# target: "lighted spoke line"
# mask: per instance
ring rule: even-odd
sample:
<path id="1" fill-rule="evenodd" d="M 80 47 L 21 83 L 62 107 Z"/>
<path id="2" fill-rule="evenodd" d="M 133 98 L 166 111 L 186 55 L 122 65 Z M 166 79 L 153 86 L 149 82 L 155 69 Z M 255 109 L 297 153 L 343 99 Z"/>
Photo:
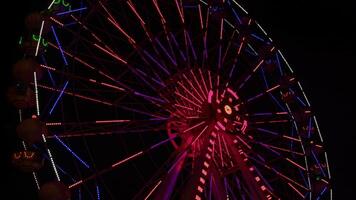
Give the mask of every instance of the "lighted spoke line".
<path id="1" fill-rule="evenodd" d="M 57 98 L 49 112 L 50 116 L 51 115 L 57 104 L 61 98 L 69 82 L 67 80 L 63 87 L 61 91 L 60 92 L 60 93 Z"/>
<path id="2" fill-rule="evenodd" d="M 146 154 L 153 149 L 154 149 L 171 140 L 175 138 L 170 138 L 167 140 L 165 140 L 153 145 L 145 150 L 141 151 L 138 152 L 126 158 L 114 163 L 109 167 L 97 172 L 94 174 L 78 181 L 68 186 L 69 189 L 73 189 L 80 186 L 81 185 L 102 175 L 113 170 L 114 169 L 128 162 L 129 161 Z"/>
<path id="3" fill-rule="evenodd" d="M 190 127 L 183 131 L 183 133 L 187 132 L 195 128 L 200 126 L 206 122 L 207 121 L 203 121 Z"/>
<path id="4" fill-rule="evenodd" d="M 262 92 L 259 94 L 253 97 L 247 99 L 247 103 L 251 103 L 250 102 L 255 100 L 260 97 L 261 97 L 266 94 L 271 93 L 271 92 L 276 90 L 280 88 L 282 86 L 279 84 L 277 85 L 276 85 L 270 88 L 263 92 Z M 288 81 L 292 82 L 295 78 L 292 78 Z"/>
<path id="5" fill-rule="evenodd" d="M 222 57 L 221 53 L 222 55 L 222 44 L 223 36 L 224 22 L 223 17 L 221 17 L 220 22 L 220 27 L 219 42 L 218 60 L 218 69 L 221 69 L 222 65 L 222 60 L 221 55 Z"/>
<path id="6" fill-rule="evenodd" d="M 63 93 L 69 95 L 83 99 L 98 103 L 99 103 L 110 106 L 114 106 L 114 104 L 110 103 L 109 102 L 97 99 L 86 96 L 71 92 L 67 91 L 63 91 Z M 41 88 L 46 89 L 51 91 L 60 92 L 61 92 L 61 90 L 56 88 L 48 87 L 49 86 L 39 84 L 38 87 Z"/>
<path id="7" fill-rule="evenodd" d="M 201 79 L 202 80 L 205 91 L 205 94 L 208 94 L 209 92 L 209 91 L 206 84 L 205 79 L 202 72 L 201 68 L 199 68 L 199 72 Z"/>
<path id="8" fill-rule="evenodd" d="M 264 57 L 263 59 L 263 55 L 260 55 L 260 57 L 257 64 L 256 65 L 252 70 L 253 71 L 248 72 L 248 74 L 242 82 L 241 82 L 239 87 L 237 88 L 240 89 L 247 83 L 247 82 L 256 72 L 262 65 L 266 60 L 265 59 Z M 276 48 L 275 47 L 271 47 L 271 48 L 268 53 L 272 53 Z"/>
<path id="9" fill-rule="evenodd" d="M 103 82 L 95 79 L 83 77 L 68 73 L 61 71 L 55 68 L 51 67 L 41 64 L 40 66 L 43 68 L 47 69 L 56 73 L 58 73 L 74 79 L 86 81 L 92 83 L 103 86 L 109 88 L 115 89 L 117 91 L 124 91 L 126 90 L 122 88 L 108 83 L 107 82 Z"/>
<path id="10" fill-rule="evenodd" d="M 190 70 L 190 72 L 192 75 L 195 81 L 196 85 L 198 85 L 198 89 L 199 88 L 202 95 L 203 99 L 207 99 L 207 97 L 201 86 L 201 83 L 199 83 L 193 71 L 194 70 Z"/>
<path id="11" fill-rule="evenodd" d="M 177 91 L 174 93 L 176 94 L 187 101 L 199 108 L 201 108 L 201 105 L 197 104 L 183 95 L 181 94 Z"/>
<path id="12" fill-rule="evenodd" d="M 72 154 L 75 158 L 87 168 L 90 168 L 90 166 L 75 153 L 71 148 L 67 145 L 58 137 L 56 136 L 58 135 L 54 135 L 54 138 L 64 147 Z"/>
<path id="13" fill-rule="evenodd" d="M 64 132 L 60 134 L 62 135 L 58 135 L 59 138 L 63 138 L 78 137 L 82 137 L 97 136 L 101 136 L 118 134 L 135 133 L 139 133 L 151 131 L 153 132 L 155 131 L 159 132 L 158 131 L 166 130 L 166 128 L 164 127 L 159 127 L 157 128 L 140 129 L 134 130 L 127 130 L 127 129 L 116 131 L 95 132 L 73 132 L 75 133 L 69 132 Z M 54 138 L 54 136 L 47 136 L 48 139 Z"/>
<path id="14" fill-rule="evenodd" d="M 90 44 L 94 46 L 105 53 L 126 65 L 132 72 L 142 79 L 145 83 L 151 87 L 151 88 L 156 89 L 150 84 L 141 76 L 137 73 L 138 69 L 136 69 L 129 65 L 126 61 L 116 54 L 115 54 L 113 50 L 105 44 L 102 44 L 106 47 L 105 48 L 101 46 L 98 44 L 87 41 Z M 71 15 L 73 19 L 77 21 L 82 27 L 83 28 L 89 32 L 97 42 L 102 43 L 103 43 L 101 39 L 91 31 L 76 18 L 75 17 Z M 111 80 L 116 82 L 117 83 L 121 86 L 129 90 L 133 90 L 127 86 L 99 70 L 98 69 L 99 74 L 103 75 Z M 65 54 L 70 56 L 77 61 L 88 67 L 92 69 L 96 69 L 90 65 L 82 60 L 64 51 L 63 51 Z M 60 48 L 50 43 L 51 46 L 58 49 Z M 135 45 L 133 45 L 134 48 L 138 51 L 139 51 Z M 141 53 L 138 54 L 142 57 Z M 145 61 L 144 57 L 142 59 Z M 153 80 L 155 79 L 150 78 Z M 114 23 L 113 20 L 112 23 Z M 159 84 L 161 84 L 160 81 Z"/>
<path id="15" fill-rule="evenodd" d="M 99 70 L 99 74 L 106 76 L 105 77 L 110 79 L 114 81 L 119 84 L 119 85 L 123 87 L 133 94 L 139 96 L 143 97 L 147 97 L 152 100 L 153 99 L 158 100 L 160 102 L 162 102 L 162 100 L 159 100 L 157 98 L 153 97 L 148 97 L 148 96 L 133 90 L 126 85 L 116 80 L 110 76 Z M 86 66 L 87 66 L 92 69 L 96 69 L 95 68 L 88 64 L 83 61 L 77 57 L 73 56 L 65 51 L 62 51 L 66 54 L 69 55 L 78 61 L 79 61 Z M 101 102 L 107 105 L 113 105 L 112 103 L 104 102 L 105 101 Z M 50 46 L 57 48 L 56 46 L 49 42 Z M 104 51 L 110 54 L 111 54 L 108 50 L 104 49 L 101 49 Z M 99 47 L 97 44 L 93 44 L 95 45 L 99 48 L 101 48 L 103 47 Z M 147 98 L 143 98 L 146 99 L 147 101 Z M 119 59 L 121 58 L 116 58 Z M 68 94 L 70 93 L 65 93 Z M 81 94 L 80 96 L 82 96 Z M 97 102 L 99 102 L 98 100 Z"/>
<path id="16" fill-rule="evenodd" d="M 248 157 L 255 161 L 255 162 L 259 164 L 265 168 L 273 172 L 277 175 L 283 179 L 284 179 L 300 187 L 301 188 L 302 188 L 307 191 L 309 191 L 311 190 L 307 188 L 301 184 L 295 181 L 291 178 L 290 178 L 277 170 L 272 167 L 264 162 L 258 160 L 251 157 L 247 155 L 246 156 Z"/>
<path id="17" fill-rule="evenodd" d="M 60 51 L 65 65 L 68 66 L 68 63 L 66 58 L 63 52 L 63 50 L 60 42 L 58 37 L 57 36 L 56 32 L 53 26 L 51 26 L 52 31 L 58 46 Z"/>
<path id="18" fill-rule="evenodd" d="M 79 8 L 67 11 L 56 13 L 57 16 L 59 16 L 72 13 L 75 12 L 82 11 L 87 9 L 87 7 L 81 7 L 83 8 Z"/>
<path id="19" fill-rule="evenodd" d="M 35 52 L 35 56 L 39 55 L 38 54 L 40 43 L 42 40 L 41 41 L 42 37 L 42 33 L 44 25 L 44 20 L 42 20 L 41 26 L 39 34 L 39 38 L 37 44 Z"/>
<path id="20" fill-rule="evenodd" d="M 198 101 L 199 104 L 202 104 L 202 102 L 188 90 L 180 81 L 177 82 L 178 84 L 179 85 L 191 96 L 197 101 Z"/>
<path id="21" fill-rule="evenodd" d="M 161 180 L 159 181 L 158 182 L 154 187 L 148 194 L 145 198 L 144 200 L 147 200 L 152 194 L 156 189 L 162 182 Z"/>
<path id="22" fill-rule="evenodd" d="M 200 94 L 197 90 L 196 87 L 195 88 L 191 81 L 187 78 L 185 74 L 183 74 L 183 76 L 188 83 L 195 92 L 202 102 L 203 101 L 205 100 Z"/>

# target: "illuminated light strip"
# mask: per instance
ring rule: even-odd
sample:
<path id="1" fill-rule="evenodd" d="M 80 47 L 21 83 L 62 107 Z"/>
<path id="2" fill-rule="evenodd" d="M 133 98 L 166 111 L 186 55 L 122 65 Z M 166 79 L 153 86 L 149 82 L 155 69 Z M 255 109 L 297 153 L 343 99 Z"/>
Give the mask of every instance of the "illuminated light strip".
<path id="1" fill-rule="evenodd" d="M 297 194 L 299 194 L 302 198 L 303 199 L 306 197 L 296 188 L 290 183 L 287 184 L 293 189 L 293 190 L 297 192 Z"/>
<path id="2" fill-rule="evenodd" d="M 266 89 L 266 93 L 269 93 L 274 90 L 279 88 L 280 86 L 281 85 L 277 85 L 273 87 L 267 90 Z"/>
<path id="3" fill-rule="evenodd" d="M 37 73 L 35 71 L 34 74 L 34 82 L 35 90 L 36 106 L 36 111 L 38 117 L 40 114 L 39 104 L 38 89 L 37 77 Z"/>
<path id="4" fill-rule="evenodd" d="M 257 21 L 255 22 L 260 29 L 265 35 L 266 36 L 268 36 L 267 33 Z"/>
<path id="5" fill-rule="evenodd" d="M 68 186 L 69 190 L 70 189 L 79 185 L 83 183 L 83 180 L 79 180 L 81 181 L 77 181 L 77 182 L 73 184 Z"/>
<path id="6" fill-rule="evenodd" d="M 42 20 L 41 26 L 40 30 L 39 37 L 36 48 L 35 55 L 36 57 L 38 54 L 39 46 L 41 41 L 43 28 L 44 24 L 44 20 Z"/>
<path id="7" fill-rule="evenodd" d="M 71 10 L 58 13 L 55 15 L 59 16 L 71 13 L 80 11 L 88 9 L 86 8 L 88 7 L 84 7 L 80 8 Z"/>
<path id="8" fill-rule="evenodd" d="M 162 23 L 165 24 L 166 24 L 166 21 L 161 11 L 157 2 L 157 0 L 152 0 L 158 13 L 159 13 L 161 20 Z"/>
<path id="9" fill-rule="evenodd" d="M 199 123 L 183 131 L 183 133 L 187 132 L 205 123 L 205 121 L 203 121 Z"/>
<path id="10" fill-rule="evenodd" d="M 208 94 L 209 91 L 206 84 L 205 79 L 202 72 L 201 68 L 199 68 L 199 72 L 203 83 L 204 88 L 206 93 Z"/>
<path id="11" fill-rule="evenodd" d="M 294 141 L 301 142 L 301 140 L 296 138 L 291 137 L 286 135 L 281 136 L 283 137 Z"/>
<path id="12" fill-rule="evenodd" d="M 211 91 L 213 89 L 212 84 L 211 73 L 209 69 L 208 74 L 210 87 Z"/>
<path id="13" fill-rule="evenodd" d="M 47 9 L 49 10 L 49 8 L 50 10 L 56 0 L 53 0 L 50 5 L 49 5 Z"/>
<path id="14" fill-rule="evenodd" d="M 102 120 L 98 121 L 96 121 L 94 122 L 98 124 L 105 123 L 118 123 L 129 122 L 132 120 Z"/>
<path id="15" fill-rule="evenodd" d="M 257 70 L 262 64 L 262 63 L 266 60 L 262 59 L 253 70 L 253 72 L 256 72 Z"/>
<path id="16" fill-rule="evenodd" d="M 213 92 L 211 89 L 208 94 L 208 103 L 212 103 L 212 100 Z"/>
<path id="17" fill-rule="evenodd" d="M 267 146 L 271 148 L 286 152 L 292 153 L 298 155 L 303 156 L 306 154 L 298 152 L 289 150 L 289 149 L 282 148 L 278 147 L 263 143 L 260 144 L 264 144 L 262 145 Z"/>
<path id="18" fill-rule="evenodd" d="M 196 103 L 184 96 L 178 92 L 176 90 L 175 94 L 176 94 L 187 101 L 196 106 L 200 108 L 201 108 L 201 105 L 196 104 Z"/>
<path id="19" fill-rule="evenodd" d="M 199 98 L 203 101 L 205 100 L 200 94 L 196 88 L 196 86 L 195 88 L 191 81 L 187 78 L 185 74 L 183 74 L 183 76 L 191 87 L 192 89 L 193 87 L 193 89 Z"/>
<path id="20" fill-rule="evenodd" d="M 328 178 L 331 179 L 331 175 L 329 167 L 328 158 L 327 154 L 325 151 L 324 154 L 326 161 L 327 168 L 328 174 Z"/>
<path id="21" fill-rule="evenodd" d="M 162 182 L 161 180 L 160 180 L 149 193 L 145 198 L 144 200 L 147 200 L 152 194 L 156 189 Z"/>
<path id="22" fill-rule="evenodd" d="M 60 93 L 57 98 L 55 102 L 49 112 L 49 115 L 51 115 L 53 111 L 58 103 L 58 102 L 62 96 L 69 82 L 67 81 L 64 86 L 60 92 Z"/>
<path id="23" fill-rule="evenodd" d="M 90 167 L 87 163 L 80 158 L 71 148 L 67 145 L 56 135 L 54 135 L 54 138 L 64 147 L 80 162 L 87 168 L 89 169 Z"/>
<path id="24" fill-rule="evenodd" d="M 249 13 L 239 4 L 234 0 L 232 0 L 241 10 L 247 14 Z"/>
<path id="25" fill-rule="evenodd" d="M 98 185 L 96 185 L 97 199 L 98 200 L 102 199 L 100 197 L 100 189 Z"/>
<path id="26" fill-rule="evenodd" d="M 207 97 L 202 88 L 200 83 L 198 81 L 193 71 L 191 69 L 190 71 L 193 77 L 201 92 L 203 96 L 203 99 L 206 99 Z"/>
<path id="27" fill-rule="evenodd" d="M 132 5 L 131 1 L 126 1 L 126 2 L 134 13 L 139 20 L 140 20 L 141 24 L 145 25 L 145 22 L 144 21 L 139 14 L 133 5 Z"/>
<path id="28" fill-rule="evenodd" d="M 64 24 L 62 23 L 58 20 L 53 17 L 50 17 L 51 20 L 56 23 L 62 27 L 64 27 Z"/>
<path id="29" fill-rule="evenodd" d="M 294 161 L 288 158 L 285 159 L 299 168 L 305 171 L 306 171 L 306 168 L 303 167 Z"/>
<path id="30" fill-rule="evenodd" d="M 76 97 L 84 99 L 95 102 L 105 104 L 103 105 L 113 106 L 114 104 L 104 101 L 96 99 L 82 95 L 71 92 L 68 92 L 64 91 L 64 94 L 66 94 Z M 39 84 L 38 87 L 49 90 L 53 91 L 60 92 L 60 90 L 55 88 L 50 87 L 43 85 Z"/>
<path id="31" fill-rule="evenodd" d="M 179 80 L 178 83 L 188 94 L 189 94 L 197 101 L 198 101 L 199 104 L 203 103 L 202 102 L 188 90 Z"/>
<path id="32" fill-rule="evenodd" d="M 102 51 L 106 53 L 119 61 L 125 64 L 127 64 L 127 61 L 126 61 L 117 55 L 107 50 L 95 43 L 94 46 L 95 46 Z"/>
<path id="33" fill-rule="evenodd" d="M 108 83 L 98 81 L 94 79 L 89 78 L 77 77 L 75 78 L 78 78 L 82 80 L 88 81 L 93 83 L 100 84 L 100 85 L 108 87 L 122 91 L 126 91 L 125 89 Z M 53 67 L 50 67 L 46 65 L 40 64 L 41 67 L 58 73 L 61 73 L 66 74 L 62 72 Z M 76 75 L 72 75 L 70 76 L 74 76 Z"/>
<path id="34" fill-rule="evenodd" d="M 282 123 L 289 122 L 289 120 L 272 120 L 270 121 L 264 121 L 250 122 L 253 124 L 258 124 L 273 123 Z"/>
<path id="35" fill-rule="evenodd" d="M 252 147 L 245 141 L 243 139 L 237 135 L 236 134 L 236 138 L 242 142 L 248 149 L 252 149 Z"/>
<path id="36" fill-rule="evenodd" d="M 100 82 L 101 85 L 113 88 L 119 90 L 124 91 L 126 90 L 120 87 L 114 86 L 114 85 L 102 82 Z"/>
<path id="37" fill-rule="evenodd" d="M 128 40 L 134 44 L 136 44 L 136 41 L 129 35 L 127 35 L 129 34 L 125 32 L 118 23 L 109 17 L 106 19 L 113 24 L 120 32 L 128 38 Z"/>
<path id="38" fill-rule="evenodd" d="M 177 67 L 178 66 L 175 58 L 172 57 L 167 50 L 162 44 L 158 38 L 155 38 L 155 40 L 161 48 L 162 49 L 163 49 L 165 54 L 169 59 L 172 63 L 173 65 Z"/>
<path id="39" fill-rule="evenodd" d="M 199 3 L 198 6 L 199 18 L 200 22 L 199 20 L 200 24 L 201 30 L 203 30 L 203 22 L 202 15 L 201 6 Z"/>
<path id="40" fill-rule="evenodd" d="M 54 123 L 46 123 L 46 126 L 59 126 L 63 124 L 60 122 L 56 122 Z"/>
<path id="41" fill-rule="evenodd" d="M 225 126 L 219 121 L 217 121 L 217 125 L 224 131 L 225 131 Z"/>
<path id="42" fill-rule="evenodd" d="M 300 89 L 301 90 L 304 97 L 306 101 L 308 106 L 310 106 L 310 103 L 302 87 L 300 82 L 298 81 L 297 83 Z"/>
<path id="43" fill-rule="evenodd" d="M 207 126 L 205 126 L 205 127 L 195 139 L 191 144 L 193 145 L 200 137 L 204 131 L 209 127 Z"/>
<path id="44" fill-rule="evenodd" d="M 116 163 L 110 166 L 113 168 L 114 168 L 132 159 L 144 153 L 145 152 L 141 151 L 127 158 Z"/>
<path id="45" fill-rule="evenodd" d="M 69 53 L 64 50 L 63 51 L 64 53 L 74 59 L 79 62 L 85 66 L 89 67 L 90 69 L 97 70 L 89 64 L 85 62 L 79 58 Z M 54 48 L 59 50 L 59 46 L 58 48 L 57 46 L 50 42 L 48 42 L 49 45 Z M 113 78 L 111 78 L 111 80 L 116 80 Z"/>
<path id="46" fill-rule="evenodd" d="M 293 74 L 294 72 L 287 61 L 279 49 L 278 52 L 282 58 L 289 69 Z"/>
<path id="47" fill-rule="evenodd" d="M 60 179 L 55 163 L 51 152 L 49 148 L 46 148 L 48 154 L 50 159 L 51 164 L 56 176 L 58 182 L 59 180 L 60 182 Z M 41 135 L 44 143 L 47 144 L 46 138 L 44 134 Z"/>
<path id="48" fill-rule="evenodd" d="M 175 105 L 174 103 L 175 106 L 183 108 L 189 110 L 194 111 L 194 109 L 190 107 L 184 106 L 176 103 Z"/>
<path id="49" fill-rule="evenodd" d="M 178 2 L 178 0 L 175 0 L 175 3 L 179 13 L 181 20 L 183 24 L 185 23 L 184 20 L 183 11 L 182 11 L 180 6 Z"/>
<path id="50" fill-rule="evenodd" d="M 238 95 L 235 93 L 237 92 L 235 92 L 229 88 L 227 88 L 227 90 L 229 93 L 235 97 L 235 99 L 239 99 Z"/>
<path id="51" fill-rule="evenodd" d="M 37 189 L 40 190 L 40 186 L 37 176 L 35 172 L 32 172 L 32 174 L 34 178 L 36 185 Z"/>

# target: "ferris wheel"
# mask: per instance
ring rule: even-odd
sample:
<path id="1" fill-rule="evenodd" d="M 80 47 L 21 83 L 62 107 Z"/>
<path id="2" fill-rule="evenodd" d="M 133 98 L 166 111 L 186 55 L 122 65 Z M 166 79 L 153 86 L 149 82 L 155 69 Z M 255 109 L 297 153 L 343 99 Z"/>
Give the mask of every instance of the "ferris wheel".
<path id="1" fill-rule="evenodd" d="M 27 30 L 19 40 L 19 48 L 24 56 L 13 65 L 14 85 L 8 89 L 8 99 L 19 111 L 19 123 L 16 129 L 18 136 L 18 150 L 12 154 L 12 161 L 15 167 L 32 175 L 41 200 L 90 199 L 244 199 L 332 199 L 331 177 L 322 138 L 315 115 L 298 79 L 281 52 L 259 23 L 253 19 L 237 0 L 120 0 L 116 1 L 104 0 L 52 0 L 43 11 L 30 14 L 25 21 Z"/>

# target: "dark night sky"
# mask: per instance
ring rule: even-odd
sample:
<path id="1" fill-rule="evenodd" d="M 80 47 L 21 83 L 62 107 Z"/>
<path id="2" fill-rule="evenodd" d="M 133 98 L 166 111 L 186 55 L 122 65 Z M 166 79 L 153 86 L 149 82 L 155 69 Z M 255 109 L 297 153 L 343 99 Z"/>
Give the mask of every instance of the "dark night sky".
<path id="1" fill-rule="evenodd" d="M 352 192 L 356 187 L 356 171 L 354 162 L 356 149 L 356 133 L 353 125 L 356 124 L 355 81 L 356 77 L 353 73 L 356 66 L 356 30 L 356 5 L 352 5 L 351 1 L 342 0 L 330 2 L 318 0 L 302 0 L 296 1 L 274 0 L 265 1 L 247 0 L 246 6 L 252 17 L 259 21 L 285 55 L 287 59 L 296 72 L 310 100 L 319 122 L 329 156 L 335 194 L 336 199 L 351 199 Z M 13 1 L 8 1 L 9 5 L 2 5 L 3 10 L 10 11 L 9 14 L 2 13 L 1 31 L 3 35 L 1 45 L 2 56 L 1 73 L 1 105 L 6 107 L 1 108 L 3 118 L 1 133 L 3 137 L 2 144 L 5 161 L 0 163 L 9 163 L 7 157 L 14 147 L 13 143 L 15 139 L 13 127 L 14 112 L 4 103 L 3 92 L 9 79 L 9 70 L 17 55 L 14 47 L 23 27 L 23 18 L 29 10 L 37 7 L 31 3 L 39 1 Z M 32 180 L 21 178 L 22 174 L 18 174 L 7 164 L 4 173 L 7 177 L 3 183 L 7 183 L 9 190 L 15 197 L 9 199 L 21 199 L 33 195 L 32 185 L 27 189 L 23 187 L 27 184 L 32 184 Z"/>

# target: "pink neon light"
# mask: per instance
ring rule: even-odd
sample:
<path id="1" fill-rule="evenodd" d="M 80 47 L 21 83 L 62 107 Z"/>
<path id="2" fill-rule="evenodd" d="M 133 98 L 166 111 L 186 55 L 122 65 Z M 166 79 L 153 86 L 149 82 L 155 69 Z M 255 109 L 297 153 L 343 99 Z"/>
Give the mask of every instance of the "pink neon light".
<path id="1" fill-rule="evenodd" d="M 99 121 L 95 121 L 95 123 L 99 124 L 104 123 L 118 123 L 129 122 L 132 120 L 103 120 Z"/>
<path id="2" fill-rule="evenodd" d="M 145 22 L 144 21 L 139 14 L 136 9 L 129 0 L 128 2 L 127 0 L 127 3 L 138 19 L 140 20 L 141 24 L 143 24 L 144 26 Z"/>
<path id="3" fill-rule="evenodd" d="M 208 94 L 208 103 L 211 103 L 212 101 L 213 92 L 211 89 Z"/>
<path id="4" fill-rule="evenodd" d="M 201 186 L 197 186 L 199 187 L 197 188 L 199 192 L 203 193 L 201 192 L 203 192 L 203 188 Z"/>
<path id="5" fill-rule="evenodd" d="M 68 187 L 70 189 L 79 185 L 84 182 L 82 181 L 84 180 L 81 180 L 73 184 Z"/>
<path id="6" fill-rule="evenodd" d="M 205 184 L 205 179 L 201 177 L 200 178 L 200 182 L 203 184 Z"/>
<path id="7" fill-rule="evenodd" d="M 102 47 L 97 44 L 95 44 L 93 45 L 102 51 L 108 54 L 119 61 L 125 64 L 127 64 L 127 61 L 123 60 L 122 58 L 115 54 L 109 51 Z"/>
<path id="8" fill-rule="evenodd" d="M 246 130 L 247 129 L 248 123 L 245 119 L 243 122 L 243 124 L 241 130 L 244 135 Z"/>
<path id="9" fill-rule="evenodd" d="M 134 39 L 125 32 L 117 22 L 113 20 L 109 17 L 106 19 L 110 21 L 109 22 L 113 25 L 123 34 L 127 37 L 127 39 L 133 43 L 136 43 Z"/>
<path id="10" fill-rule="evenodd" d="M 117 167 L 118 166 L 123 163 L 125 163 L 125 162 L 134 158 L 144 153 L 142 152 L 144 151 L 141 151 L 127 158 L 116 163 L 111 166 L 113 168 Z"/>
<path id="11" fill-rule="evenodd" d="M 231 95 L 235 97 L 235 99 L 239 99 L 238 95 L 232 90 L 229 88 L 227 88 L 227 90 Z"/>
<path id="12" fill-rule="evenodd" d="M 225 126 L 219 121 L 218 120 L 217 124 L 224 132 L 225 130 Z"/>

